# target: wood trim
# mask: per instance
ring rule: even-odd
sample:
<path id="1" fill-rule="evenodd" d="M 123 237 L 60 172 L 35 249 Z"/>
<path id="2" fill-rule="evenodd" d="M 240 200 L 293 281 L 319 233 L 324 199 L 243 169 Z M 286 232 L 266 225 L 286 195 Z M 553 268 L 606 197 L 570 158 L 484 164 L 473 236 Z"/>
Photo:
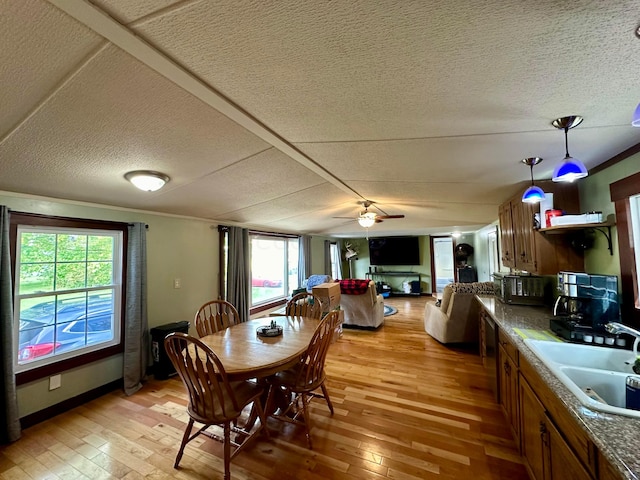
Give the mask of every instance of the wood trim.
<path id="1" fill-rule="evenodd" d="M 615 207 L 617 222 L 618 240 L 618 244 L 620 260 L 620 271 L 622 295 L 621 312 L 625 323 L 632 324 L 637 327 L 640 326 L 640 299 L 637 294 L 639 286 L 637 282 L 637 277 L 634 247 L 630 222 L 630 210 L 629 197 L 615 202 Z"/>
<path id="2" fill-rule="evenodd" d="M 57 404 L 51 406 L 45 409 L 20 418 L 21 429 L 25 429 L 36 424 L 49 419 L 57 415 L 67 411 L 119 389 L 123 388 L 123 379 L 121 378 L 63 401 Z"/>
<path id="3" fill-rule="evenodd" d="M 640 194 L 640 172 L 637 173 L 610 184 L 610 191 L 611 201 L 614 202 L 620 201 L 634 195 Z"/>

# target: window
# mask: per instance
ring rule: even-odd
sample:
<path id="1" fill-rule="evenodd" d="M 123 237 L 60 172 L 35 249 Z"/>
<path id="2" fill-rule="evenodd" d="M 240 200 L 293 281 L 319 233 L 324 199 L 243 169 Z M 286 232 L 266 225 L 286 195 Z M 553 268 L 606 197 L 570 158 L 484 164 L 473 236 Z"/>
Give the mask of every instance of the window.
<path id="1" fill-rule="evenodd" d="M 292 290 L 298 288 L 298 238 L 259 233 L 250 233 L 251 253 L 251 307 L 263 305 L 288 296 Z"/>
<path id="2" fill-rule="evenodd" d="M 635 300 L 635 304 L 636 308 L 640 308 L 640 293 L 639 289 L 640 283 L 640 195 L 636 195 L 629 198 L 630 214 L 632 234 L 633 244 L 633 251 L 636 252 L 635 257 Z"/>
<path id="3" fill-rule="evenodd" d="M 30 380 L 44 376 L 121 351 L 123 288 L 123 263 L 126 226 L 122 224 L 109 224 L 108 228 L 103 227 L 110 222 L 98 222 L 40 217 L 12 213 L 12 256 L 14 262 L 14 341 L 16 346 L 15 369 L 18 375 Z"/>
<path id="4" fill-rule="evenodd" d="M 338 249 L 337 244 L 334 242 L 330 244 L 330 251 L 331 275 L 334 280 L 341 279 L 341 275 L 338 268 L 339 263 L 341 260 L 340 256 L 340 252 Z"/>

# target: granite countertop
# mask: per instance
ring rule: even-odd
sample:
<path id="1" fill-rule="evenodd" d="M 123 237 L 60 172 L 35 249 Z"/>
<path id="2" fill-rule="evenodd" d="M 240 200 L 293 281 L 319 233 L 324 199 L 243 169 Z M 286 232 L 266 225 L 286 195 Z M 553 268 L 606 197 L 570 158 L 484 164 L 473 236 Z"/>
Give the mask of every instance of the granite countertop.
<path id="1" fill-rule="evenodd" d="M 548 308 L 506 305 L 492 296 L 476 296 L 503 332 L 507 334 L 528 362 L 536 368 L 542 378 L 557 395 L 564 404 L 569 412 L 588 433 L 591 439 L 601 452 L 621 474 L 625 479 L 636 480 L 640 479 L 640 419 L 591 410 L 583 405 L 538 358 L 527 346 L 520 335 L 513 330 L 514 328 L 525 329 L 548 330 L 551 312 Z"/>

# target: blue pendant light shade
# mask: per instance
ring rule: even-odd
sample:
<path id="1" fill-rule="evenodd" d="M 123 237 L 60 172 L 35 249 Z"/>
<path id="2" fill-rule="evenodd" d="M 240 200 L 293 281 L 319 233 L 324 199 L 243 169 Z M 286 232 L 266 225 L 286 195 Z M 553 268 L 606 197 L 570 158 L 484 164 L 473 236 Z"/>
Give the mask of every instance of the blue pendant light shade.
<path id="1" fill-rule="evenodd" d="M 522 163 L 530 167 L 531 177 L 531 186 L 528 187 L 523 194 L 522 199 L 522 203 L 532 203 L 530 204 L 538 203 L 545 198 L 545 192 L 539 187 L 534 185 L 533 174 L 533 166 L 539 164 L 543 159 L 539 157 L 530 157 L 522 160 Z"/>
<path id="2" fill-rule="evenodd" d="M 542 201 L 545 197 L 545 192 L 538 186 L 533 185 L 528 187 L 524 193 L 522 197 L 522 202 L 527 203 L 538 203 Z"/>
<path id="3" fill-rule="evenodd" d="M 632 126 L 636 127 L 640 127 L 640 105 L 639 103 L 635 110 L 632 121 Z"/>
<path id="4" fill-rule="evenodd" d="M 584 164 L 579 160 L 570 156 L 568 149 L 568 130 L 577 126 L 584 120 L 579 116 L 569 116 L 556 119 L 551 124 L 558 129 L 563 129 L 565 133 L 565 140 L 566 154 L 563 162 L 554 169 L 552 180 L 555 182 L 572 182 L 578 179 L 588 176 L 588 172 Z"/>

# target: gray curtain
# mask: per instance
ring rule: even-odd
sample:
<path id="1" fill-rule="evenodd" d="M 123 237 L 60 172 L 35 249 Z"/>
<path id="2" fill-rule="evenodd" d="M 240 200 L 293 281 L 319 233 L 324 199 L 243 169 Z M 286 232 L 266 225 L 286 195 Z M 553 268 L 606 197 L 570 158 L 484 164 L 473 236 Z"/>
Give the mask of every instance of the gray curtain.
<path id="1" fill-rule="evenodd" d="M 128 229 L 126 303 L 125 314 L 124 360 L 123 364 L 124 390 L 127 395 L 131 395 L 141 388 L 148 367 L 151 363 L 151 357 L 147 310 L 147 270 L 146 247 L 146 225 L 142 223 L 134 223 Z"/>
<path id="2" fill-rule="evenodd" d="M 249 320 L 250 310 L 250 287 L 251 283 L 250 278 L 251 274 L 250 263 L 250 250 L 248 230 L 238 227 L 229 227 L 228 248 L 227 283 L 227 300 L 235 306 L 243 322 Z"/>
<path id="3" fill-rule="evenodd" d="M 325 240 L 324 243 L 324 273 L 327 275 L 332 276 L 331 263 L 331 243 L 329 240 Z"/>
<path id="4" fill-rule="evenodd" d="M 307 235 L 303 235 L 299 237 L 299 247 L 298 270 L 298 283 L 299 287 L 303 287 L 303 282 L 308 278 L 311 273 L 311 236 Z"/>
<path id="5" fill-rule="evenodd" d="M 9 209 L 5 206 L 0 206 L 0 345 L 1 375 L 0 380 L 1 384 L 0 407 L 0 445 L 20 439 L 21 431 L 18 410 L 13 359 L 16 354 L 13 342 L 13 307 L 9 233 L 10 219 Z"/>
<path id="6" fill-rule="evenodd" d="M 334 259 L 336 266 L 337 274 L 337 278 L 335 279 L 343 279 L 342 251 L 343 247 L 342 240 L 337 240 L 336 243 L 336 258 Z"/>

